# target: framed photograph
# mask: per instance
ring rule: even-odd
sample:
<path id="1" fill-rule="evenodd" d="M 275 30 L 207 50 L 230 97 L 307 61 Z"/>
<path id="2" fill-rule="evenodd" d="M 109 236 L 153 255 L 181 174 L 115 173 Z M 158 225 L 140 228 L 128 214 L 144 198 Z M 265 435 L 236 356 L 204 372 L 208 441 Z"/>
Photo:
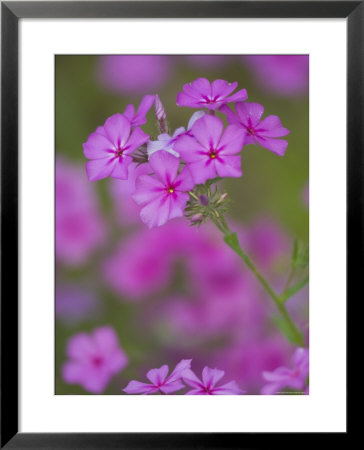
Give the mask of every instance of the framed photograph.
<path id="1" fill-rule="evenodd" d="M 308 438 L 329 433 L 347 439 L 347 299 L 357 291 L 362 270 L 363 134 L 363 38 L 364 7 L 362 2 L 249 2 L 239 1 L 169 2 L 2 2 L 1 219 L 1 448 L 258 448 L 275 439 Z"/>

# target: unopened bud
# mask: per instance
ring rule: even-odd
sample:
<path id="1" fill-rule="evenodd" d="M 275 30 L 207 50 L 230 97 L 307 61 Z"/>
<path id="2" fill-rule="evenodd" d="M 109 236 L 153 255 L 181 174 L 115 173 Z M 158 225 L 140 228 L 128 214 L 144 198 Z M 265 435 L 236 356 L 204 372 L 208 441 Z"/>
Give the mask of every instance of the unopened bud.
<path id="1" fill-rule="evenodd" d="M 222 203 L 223 203 L 226 198 L 228 194 L 227 193 L 223 193 L 225 194 L 222 194 L 216 204 L 217 205 L 221 204 Z"/>
<path id="2" fill-rule="evenodd" d="M 203 215 L 199 213 L 200 214 L 196 214 L 191 217 L 191 221 L 195 223 L 201 222 L 203 219 Z"/>
<path id="3" fill-rule="evenodd" d="M 199 197 L 199 201 L 202 206 L 207 206 L 209 203 L 209 198 L 205 195 L 201 194 Z"/>
<path id="4" fill-rule="evenodd" d="M 159 94 L 156 94 L 155 99 L 155 111 L 156 117 L 159 122 L 164 121 L 166 118 L 166 113 L 163 105 L 158 95 Z"/>

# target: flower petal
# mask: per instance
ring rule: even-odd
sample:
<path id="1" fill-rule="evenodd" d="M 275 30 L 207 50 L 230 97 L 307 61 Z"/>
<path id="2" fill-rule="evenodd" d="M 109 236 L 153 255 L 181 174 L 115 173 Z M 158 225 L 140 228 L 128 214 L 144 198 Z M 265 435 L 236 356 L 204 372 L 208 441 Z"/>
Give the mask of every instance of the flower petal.
<path id="1" fill-rule="evenodd" d="M 190 130 L 196 121 L 201 118 L 205 115 L 205 112 L 203 111 L 196 111 L 191 117 L 188 123 L 187 131 L 188 130 Z"/>
<path id="2" fill-rule="evenodd" d="M 188 163 L 193 162 L 199 161 L 205 158 L 206 149 L 192 137 L 187 135 L 184 135 L 178 139 L 174 146 L 174 150 L 179 153 L 184 161 Z"/>
<path id="3" fill-rule="evenodd" d="M 135 128 L 132 133 L 126 145 L 125 150 L 125 154 L 129 154 L 142 145 L 146 143 L 149 139 L 149 135 L 147 135 L 144 131 L 139 128 Z"/>
<path id="4" fill-rule="evenodd" d="M 175 368 L 171 374 L 168 378 L 169 381 L 173 381 L 177 380 L 181 378 L 185 372 L 191 368 L 191 363 L 192 359 L 188 359 L 184 360 L 184 359 L 177 364 Z"/>
<path id="5" fill-rule="evenodd" d="M 213 394 L 216 395 L 240 395 L 244 393 L 244 391 L 239 387 L 235 381 L 232 381 L 213 389 Z"/>
<path id="6" fill-rule="evenodd" d="M 280 139 L 265 138 L 256 136 L 255 138 L 256 142 L 260 144 L 262 147 L 271 151 L 279 156 L 284 156 L 288 143 L 286 140 Z"/>
<path id="7" fill-rule="evenodd" d="M 261 121 L 255 130 L 257 134 L 261 134 L 265 137 L 282 137 L 287 135 L 291 132 L 289 130 L 283 127 L 280 119 L 278 116 L 270 115 Z"/>
<path id="8" fill-rule="evenodd" d="M 178 391 L 185 387 L 185 385 L 179 380 L 175 381 L 169 382 L 160 387 L 160 391 L 166 394 Z"/>
<path id="9" fill-rule="evenodd" d="M 122 180 L 127 180 L 128 178 L 128 167 L 132 161 L 131 157 L 127 155 L 124 156 L 120 158 L 116 158 L 116 163 L 110 175 L 113 179 L 114 178 Z"/>
<path id="10" fill-rule="evenodd" d="M 192 370 L 188 369 L 186 369 L 183 373 L 182 377 L 186 384 L 196 389 L 202 389 L 203 387 L 203 385 L 201 381 Z"/>
<path id="11" fill-rule="evenodd" d="M 195 185 L 195 184 L 190 171 L 189 171 L 188 167 L 184 167 L 180 173 L 177 177 L 175 181 L 176 186 L 176 190 L 180 191 L 185 192 L 192 190 Z"/>
<path id="12" fill-rule="evenodd" d="M 236 111 L 241 123 L 245 126 L 255 128 L 259 123 L 264 112 L 264 108 L 261 104 L 257 103 L 240 102 L 235 104 Z"/>
<path id="13" fill-rule="evenodd" d="M 83 144 L 84 154 L 86 158 L 91 159 L 102 159 L 109 156 L 111 150 L 113 152 L 113 144 L 104 136 L 97 132 L 93 132 L 95 133 L 90 134 L 87 141 Z"/>
<path id="14" fill-rule="evenodd" d="M 94 345 L 91 338 L 88 334 L 84 333 L 80 333 L 68 340 L 67 348 L 67 352 L 68 357 L 72 359 L 79 360 L 87 361 L 90 355 L 94 354 Z"/>
<path id="15" fill-rule="evenodd" d="M 133 380 L 128 383 L 128 385 L 122 390 L 128 394 L 148 394 L 153 393 L 159 391 L 154 386 L 150 384 L 144 383 L 134 380 Z"/>
<path id="16" fill-rule="evenodd" d="M 214 387 L 224 375 L 224 371 L 217 369 L 212 369 L 206 366 L 203 370 L 202 373 L 202 378 L 204 386 L 209 389 Z"/>
<path id="17" fill-rule="evenodd" d="M 220 140 L 219 147 L 219 154 L 226 155 L 232 155 L 238 153 L 242 150 L 244 143 L 245 138 L 245 134 L 244 130 L 240 127 L 235 125 L 229 125 L 226 129 Z"/>
<path id="18" fill-rule="evenodd" d="M 154 103 L 155 99 L 155 95 L 145 95 L 142 100 L 140 104 L 137 112 L 132 121 L 132 126 L 139 126 L 145 124 L 147 120 L 146 121 L 146 116 L 150 109 Z"/>
<path id="19" fill-rule="evenodd" d="M 88 177 L 90 181 L 94 181 L 105 178 L 110 175 L 114 168 L 118 160 L 114 157 L 109 158 L 91 160 L 86 163 L 86 170 Z"/>
<path id="20" fill-rule="evenodd" d="M 211 97 L 214 98 L 225 98 L 235 90 L 238 84 L 237 82 L 230 83 L 225 80 L 219 79 L 212 81 L 211 88 Z"/>
<path id="21" fill-rule="evenodd" d="M 99 327 L 99 328 L 95 329 L 92 335 L 97 348 L 103 352 L 108 352 L 115 349 L 119 349 L 119 342 L 118 337 L 116 333 L 110 326 Z"/>
<path id="22" fill-rule="evenodd" d="M 105 131 L 109 139 L 114 145 L 116 148 L 124 146 L 129 136 L 131 126 L 130 122 L 126 117 L 121 114 L 117 113 L 106 120 L 104 126 Z"/>
<path id="23" fill-rule="evenodd" d="M 212 148 L 217 149 L 221 135 L 224 127 L 223 123 L 221 119 L 217 117 L 209 115 L 206 115 L 196 122 L 191 129 L 194 136 L 203 147 L 208 150 Z"/>
<path id="24" fill-rule="evenodd" d="M 216 169 L 216 160 L 212 161 L 206 161 L 202 160 L 202 161 L 195 162 L 188 164 L 188 169 L 190 172 L 195 183 L 196 184 L 203 184 L 206 180 L 215 178 L 217 174 Z"/>
<path id="25" fill-rule="evenodd" d="M 223 156 L 215 160 L 215 167 L 217 174 L 221 177 L 229 177 L 238 178 L 242 176 L 241 159 L 240 155 L 232 156 Z"/>
<path id="26" fill-rule="evenodd" d="M 225 102 L 230 102 L 228 103 L 235 102 L 240 102 L 244 101 L 248 98 L 247 91 L 246 89 L 241 89 L 229 97 L 225 98 Z"/>
<path id="27" fill-rule="evenodd" d="M 170 197 L 166 195 L 158 198 L 152 202 L 147 204 L 140 212 L 140 217 L 143 222 L 150 228 L 164 225 L 168 221 L 170 217 Z"/>
<path id="28" fill-rule="evenodd" d="M 160 196 L 164 194 L 164 186 L 156 177 L 148 175 L 142 175 L 137 178 L 135 185 L 135 192 L 132 196 L 133 200 L 139 205 L 143 205 L 157 200 Z"/>
<path id="29" fill-rule="evenodd" d="M 174 181 L 177 175 L 178 170 L 180 162 L 179 158 L 177 158 L 167 152 L 162 150 L 157 152 L 150 156 L 149 163 L 152 168 L 156 174 L 162 182 L 167 183 Z"/>
<path id="30" fill-rule="evenodd" d="M 157 368 L 149 370 L 146 376 L 151 382 L 154 386 L 158 386 L 164 382 L 167 376 L 169 370 L 168 365 L 164 365 L 159 368 Z"/>

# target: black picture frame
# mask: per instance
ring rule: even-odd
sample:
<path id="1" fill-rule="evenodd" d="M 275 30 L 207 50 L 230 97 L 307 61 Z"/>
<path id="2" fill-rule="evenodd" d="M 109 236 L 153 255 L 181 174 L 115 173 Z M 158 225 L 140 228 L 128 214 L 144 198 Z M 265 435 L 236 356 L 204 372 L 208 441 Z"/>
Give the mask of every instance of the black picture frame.
<path id="1" fill-rule="evenodd" d="M 279 436 L 284 446 L 294 438 L 302 446 L 312 435 L 308 433 L 299 434 L 269 433 L 82 433 L 48 434 L 18 433 L 18 249 L 18 122 L 18 23 L 21 18 L 245 18 L 347 18 L 347 181 L 347 299 L 357 300 L 357 292 L 361 292 L 359 285 L 363 275 L 363 198 L 364 100 L 364 1 L 225 1 L 167 2 L 163 1 L 87 2 L 1 2 L 2 95 L 1 100 L 1 304 L 1 449 L 143 449 L 186 448 L 199 449 L 256 448 L 263 447 L 268 448 Z M 335 435 L 336 443 L 348 438 L 348 432 Z M 327 445 L 327 435 L 315 433 L 315 443 L 324 438 Z"/>

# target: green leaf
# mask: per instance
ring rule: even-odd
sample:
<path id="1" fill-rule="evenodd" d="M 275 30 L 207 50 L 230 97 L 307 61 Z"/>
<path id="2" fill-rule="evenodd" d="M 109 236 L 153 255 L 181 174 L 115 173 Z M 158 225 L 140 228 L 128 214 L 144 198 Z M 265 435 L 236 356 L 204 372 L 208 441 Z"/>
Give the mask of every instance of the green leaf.
<path id="1" fill-rule="evenodd" d="M 274 324 L 278 327 L 284 336 L 292 343 L 296 345 L 301 345 L 300 341 L 299 343 L 297 339 L 297 338 L 290 328 L 285 320 L 279 316 L 273 316 L 273 320 Z"/>

